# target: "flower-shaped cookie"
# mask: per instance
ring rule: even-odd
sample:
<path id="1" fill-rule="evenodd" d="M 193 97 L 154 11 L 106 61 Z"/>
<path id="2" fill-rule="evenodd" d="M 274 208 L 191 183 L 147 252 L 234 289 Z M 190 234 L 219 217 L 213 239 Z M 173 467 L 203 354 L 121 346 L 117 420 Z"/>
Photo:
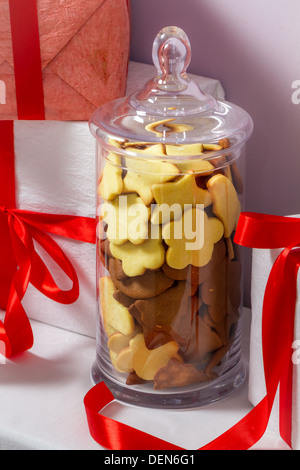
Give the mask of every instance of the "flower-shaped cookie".
<path id="1" fill-rule="evenodd" d="M 122 267 L 125 274 L 130 277 L 138 276 L 144 274 L 147 269 L 152 269 L 150 270 L 159 269 L 164 264 L 165 258 L 165 250 L 160 238 L 150 238 L 142 244 L 139 245 L 135 245 L 128 241 L 128 242 L 122 245 L 116 245 L 110 242 L 110 249 L 112 256 L 122 261 Z"/>
<path id="2" fill-rule="evenodd" d="M 142 199 L 135 194 L 119 195 L 112 201 L 105 201 L 101 208 L 101 213 L 100 217 L 108 224 L 107 233 L 107 238 L 116 245 L 120 245 L 130 241 L 134 244 L 139 244 L 144 242 L 148 237 L 148 221 L 150 217 L 150 208 L 146 207 L 143 202 Z"/>
<path id="3" fill-rule="evenodd" d="M 218 242 L 222 237 L 224 233 L 224 229 L 222 223 L 216 218 L 212 217 L 208 217 L 204 210 L 197 207 L 186 210 L 180 219 L 169 223 L 165 224 L 162 230 L 162 236 L 168 247 L 166 255 L 166 261 L 169 266 L 176 269 L 182 269 L 190 265 L 198 267 L 204 266 L 211 260 L 214 248 L 214 244 Z"/>

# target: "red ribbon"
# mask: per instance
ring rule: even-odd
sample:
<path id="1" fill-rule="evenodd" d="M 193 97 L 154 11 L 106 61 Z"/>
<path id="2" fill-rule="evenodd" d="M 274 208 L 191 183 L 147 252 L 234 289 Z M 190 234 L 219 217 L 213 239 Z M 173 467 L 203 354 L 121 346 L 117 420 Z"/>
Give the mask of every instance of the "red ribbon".
<path id="1" fill-rule="evenodd" d="M 40 47 L 38 21 L 37 0 L 9 0 L 12 39 L 17 106 L 18 110 L 18 118 L 21 120 L 45 120 L 44 98 L 42 70 Z"/>
<path id="2" fill-rule="evenodd" d="M 257 406 L 252 409 L 244 418 L 220 436 L 199 450 L 246 450 L 252 447 L 264 434 L 267 428 L 278 386 L 280 390 L 280 433 L 285 442 L 291 447 L 292 385 L 292 344 L 294 340 L 294 321 L 297 290 L 297 275 L 300 265 L 300 232 L 300 219 L 251 213 L 241 213 L 235 237 L 235 243 L 252 248 L 284 248 L 273 265 L 265 291 L 262 320 L 262 343 L 265 379 L 266 383 L 266 395 Z M 107 417 L 101 414 L 101 410 L 115 399 L 102 381 L 93 387 L 85 396 L 84 403 L 90 433 L 94 440 L 105 448 L 113 450 L 184 450 L 179 447 Z"/>
<path id="3" fill-rule="evenodd" d="M 84 242 L 95 243 L 95 219 L 74 216 L 46 214 L 15 209 L 9 209 L 4 206 L 0 206 L 0 213 L 6 213 L 8 217 L 8 223 L 14 255 L 19 268 L 14 275 L 8 300 L 6 314 L 4 322 L 0 322 L 0 339 L 6 344 L 6 357 L 22 352 L 31 348 L 33 344 L 33 337 L 30 324 L 21 302 L 27 289 L 29 282 L 50 299 L 63 304 L 69 304 L 75 302 L 79 295 L 79 287 L 77 275 L 71 263 L 59 246 L 46 232 L 52 233 Z M 64 291 L 58 287 L 45 264 L 36 251 L 34 241 L 38 243 L 52 258 L 70 279 L 72 283 L 70 290 Z"/>

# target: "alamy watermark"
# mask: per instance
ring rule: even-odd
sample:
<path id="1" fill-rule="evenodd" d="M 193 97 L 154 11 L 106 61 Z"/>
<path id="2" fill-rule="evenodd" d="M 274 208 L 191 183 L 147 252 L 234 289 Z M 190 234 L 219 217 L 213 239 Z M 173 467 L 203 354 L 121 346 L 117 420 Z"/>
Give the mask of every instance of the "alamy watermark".
<path id="1" fill-rule="evenodd" d="M 292 98 L 291 96 L 292 102 L 293 104 L 298 105 L 300 104 L 300 80 L 295 80 L 292 84 L 292 89 L 296 90 L 292 93 Z"/>
<path id="2" fill-rule="evenodd" d="M 126 234 L 131 241 L 154 239 L 159 239 L 161 236 L 160 223 L 163 223 L 163 239 L 185 240 L 185 250 L 200 250 L 204 245 L 204 235 L 205 213 L 203 204 L 197 204 L 195 207 L 191 204 L 180 205 L 175 203 L 171 205 L 165 204 L 151 204 L 149 217 L 149 208 L 142 203 L 128 204 L 128 199 L 126 195 L 121 195 L 119 198 L 117 207 L 112 204 L 104 204 L 100 210 L 100 217 L 109 225 L 109 240 L 115 240 L 121 238 Z M 104 239 L 107 233 L 102 231 L 98 238 Z M 155 219 L 157 223 L 147 223 Z"/>
<path id="3" fill-rule="evenodd" d="M 294 351 L 292 355 L 292 361 L 294 365 L 300 365 L 300 340 L 295 340 L 292 345 L 292 349 L 294 349 Z"/>

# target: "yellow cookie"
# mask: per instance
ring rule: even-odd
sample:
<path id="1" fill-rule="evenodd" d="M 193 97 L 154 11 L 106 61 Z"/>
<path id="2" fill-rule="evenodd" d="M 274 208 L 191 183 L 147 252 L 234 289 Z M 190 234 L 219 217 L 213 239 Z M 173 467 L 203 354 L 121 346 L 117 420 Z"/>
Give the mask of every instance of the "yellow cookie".
<path id="1" fill-rule="evenodd" d="M 153 185 L 151 188 L 153 194 L 156 202 L 158 204 L 154 209 L 151 216 L 151 223 L 156 224 L 170 222 L 173 218 L 177 218 L 182 215 L 182 210 L 185 205 L 195 206 L 198 204 L 204 205 L 206 207 L 212 204 L 212 199 L 208 191 L 197 186 L 195 176 L 189 174 L 181 177 L 176 181 Z M 173 213 L 174 217 L 170 218 Z"/>
<path id="2" fill-rule="evenodd" d="M 135 194 L 117 196 L 112 202 L 106 201 L 101 208 L 101 216 L 108 225 L 107 232 L 107 238 L 116 245 L 120 245 L 125 243 L 129 240 L 134 244 L 139 244 L 144 242 L 148 237 L 148 223 L 151 212 L 150 208 L 146 207 L 143 202 L 142 199 Z"/>
<path id="3" fill-rule="evenodd" d="M 207 186 L 213 201 L 213 212 L 222 222 L 224 226 L 224 236 L 228 239 L 236 226 L 241 210 L 241 206 L 235 188 L 229 179 L 225 176 L 221 174 L 217 174 L 208 180 Z"/>
<path id="4" fill-rule="evenodd" d="M 121 333 L 125 335 L 130 335 L 134 332 L 135 326 L 133 318 L 126 307 L 115 300 L 113 296 L 115 288 L 113 283 L 109 276 L 103 276 L 99 282 L 99 286 L 100 304 L 104 328 L 108 337 L 117 332 Z"/>
<path id="5" fill-rule="evenodd" d="M 150 351 L 146 346 L 143 334 L 139 333 L 131 340 L 129 348 L 131 353 L 131 356 L 127 351 L 127 355 L 131 358 L 131 365 L 139 377 L 145 380 L 153 380 L 156 373 L 159 369 L 167 364 L 172 357 L 177 357 L 177 354 L 179 347 L 175 341 L 171 341 Z"/>
<path id="6" fill-rule="evenodd" d="M 116 195 L 121 194 L 123 187 L 122 173 L 121 162 L 121 157 L 118 155 L 111 152 L 109 154 L 103 170 L 100 183 L 98 187 L 98 194 L 104 199 L 109 201 L 114 199 Z"/>
<path id="7" fill-rule="evenodd" d="M 115 245 L 110 242 L 110 250 L 112 255 L 116 258 L 122 261 L 122 268 L 126 275 L 132 277 L 144 274 L 147 269 L 158 269 L 164 264 L 165 256 L 165 251 L 161 239 L 152 238 L 139 245 L 135 245 L 130 242 L 128 242 L 122 245 Z"/>
<path id="8" fill-rule="evenodd" d="M 174 164 L 159 160 L 151 160 L 140 158 L 131 158 L 129 157 L 126 159 L 127 173 L 123 181 L 123 193 L 137 192 L 143 200 L 145 205 L 150 205 L 153 199 L 153 195 L 151 189 L 152 184 L 173 180 L 179 173 L 179 169 Z M 134 150 L 134 151 L 145 155 L 149 155 L 165 156 L 163 144 L 158 144 L 148 147 L 143 150 Z"/>
<path id="9" fill-rule="evenodd" d="M 176 145 L 166 145 L 166 152 L 168 156 L 178 156 L 182 157 L 182 160 L 175 164 L 184 173 L 190 172 L 199 173 L 210 174 L 214 169 L 213 165 L 208 161 L 200 158 L 191 160 L 188 157 L 200 155 L 203 153 L 203 144 L 197 143 L 198 144 Z"/>
<path id="10" fill-rule="evenodd" d="M 217 144 L 203 144 L 203 150 L 208 151 L 219 151 L 223 149 L 223 147 L 221 145 Z"/>
<path id="11" fill-rule="evenodd" d="M 214 248 L 214 244 L 218 242 L 222 237 L 224 233 L 224 229 L 222 223 L 216 218 L 209 218 L 204 211 L 198 208 L 193 208 L 185 211 L 181 219 L 169 223 L 164 226 L 162 230 L 162 236 L 169 248 L 166 254 L 166 262 L 172 268 L 179 269 L 183 269 L 189 265 L 200 267 L 205 266 L 211 260 Z"/>

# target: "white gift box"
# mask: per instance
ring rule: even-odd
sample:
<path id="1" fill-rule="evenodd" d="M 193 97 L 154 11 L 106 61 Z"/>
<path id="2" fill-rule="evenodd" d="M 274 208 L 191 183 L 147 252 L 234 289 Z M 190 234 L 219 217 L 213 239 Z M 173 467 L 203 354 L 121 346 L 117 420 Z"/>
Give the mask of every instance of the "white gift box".
<path id="1" fill-rule="evenodd" d="M 252 256 L 252 273 L 251 296 L 252 319 L 251 323 L 250 338 L 249 375 L 249 385 L 248 396 L 251 403 L 255 406 L 266 396 L 266 388 L 263 364 L 262 347 L 262 312 L 265 290 L 272 267 L 276 259 L 282 251 L 282 249 L 254 249 Z M 293 389 L 292 412 L 292 446 L 293 450 L 300 450 L 300 362 L 293 359 Z M 295 315 L 295 345 L 300 339 L 300 274 L 299 272 L 297 283 L 298 297 L 296 302 Z M 275 434 L 278 434 L 279 413 L 279 398 L 278 391 L 272 412 L 272 419 L 270 423 L 269 430 Z M 291 361 L 293 358 L 293 349 L 291 344 Z M 294 356 L 298 352 L 294 349 Z M 274 347 L 280 347 L 280 345 L 274 345 Z"/>
<path id="2" fill-rule="evenodd" d="M 26 210 L 58 214 L 69 214 L 95 218 L 96 194 L 96 178 L 95 141 L 89 130 L 88 122 L 28 121 L 16 121 L 14 129 L 15 133 L 15 165 L 17 192 L 17 207 Z M 29 318 L 89 336 L 95 337 L 97 309 L 96 296 L 96 245 L 53 236 L 71 261 L 77 273 L 80 287 L 80 294 L 78 300 L 70 305 L 59 304 L 45 297 L 30 284 L 22 303 Z M 155 66 L 133 62 L 129 62 L 129 69 L 127 94 L 134 92 L 156 74 Z M 190 75 L 205 91 L 220 99 L 224 98 L 224 91 L 218 80 Z M 49 259 L 37 248 L 43 259 L 47 259 L 47 266 L 60 288 L 67 290 L 70 286 L 70 282 L 50 258 Z"/>

